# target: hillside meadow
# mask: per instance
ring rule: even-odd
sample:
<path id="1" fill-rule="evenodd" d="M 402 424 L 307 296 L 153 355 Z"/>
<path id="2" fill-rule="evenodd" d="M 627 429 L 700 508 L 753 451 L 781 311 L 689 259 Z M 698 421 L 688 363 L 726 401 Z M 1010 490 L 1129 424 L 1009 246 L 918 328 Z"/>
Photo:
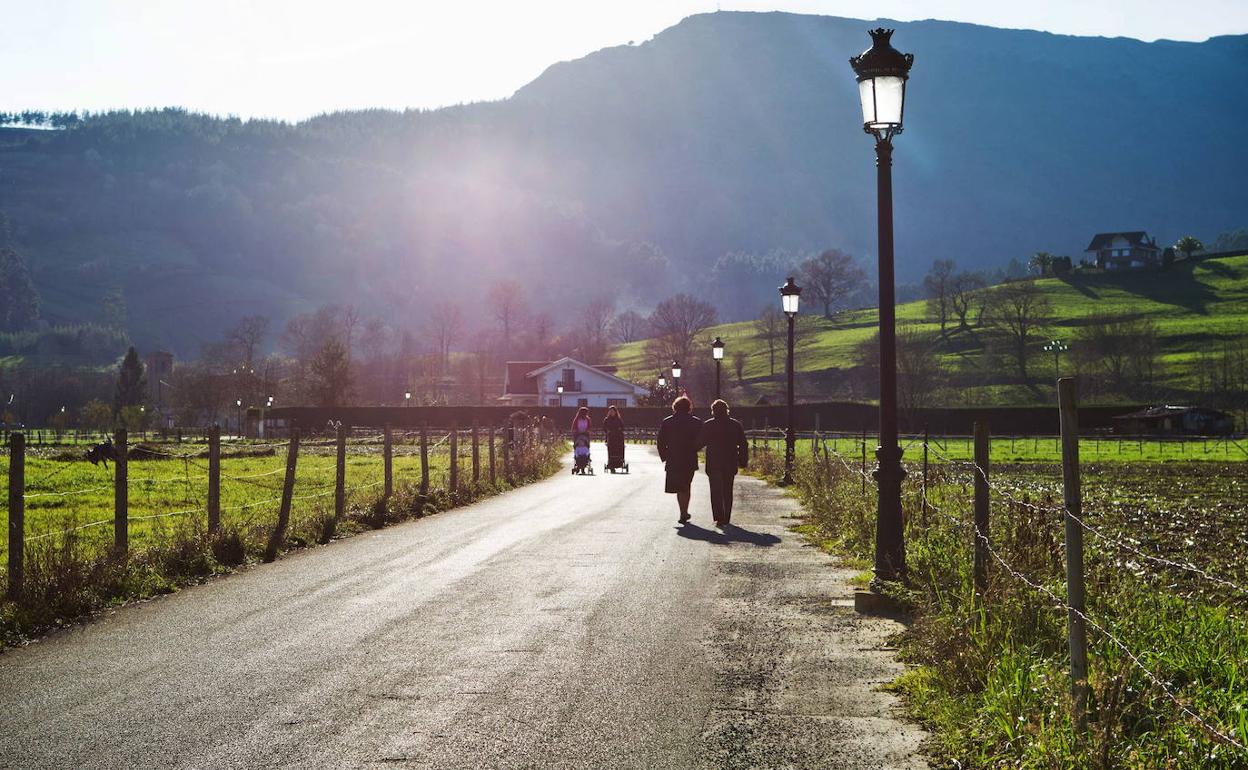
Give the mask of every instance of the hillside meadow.
<path id="1" fill-rule="evenodd" d="M 914 331 L 934 346 L 943 370 L 970 378 L 940 400 L 974 404 L 1053 403 L 1054 359 L 1039 348 L 1045 339 L 1060 338 L 1073 348 L 1061 358 L 1061 374 L 1072 374 L 1076 331 L 1094 313 L 1146 318 L 1156 323 L 1159 339 L 1160 391 L 1189 392 L 1200 390 L 1202 355 L 1216 355 L 1225 343 L 1248 340 L 1248 259 L 1248 255 L 1178 262 L 1169 269 L 1119 273 L 1090 270 L 1037 281 L 1053 308 L 1053 320 L 1034 341 L 1029 365 L 1030 383 L 1019 383 L 1009 363 L 991 364 L 981 356 L 993 333 L 983 326 L 941 337 L 939 324 L 923 300 L 897 305 L 899 329 Z M 857 395 L 844 380 L 860 363 L 860 347 L 874 336 L 879 318 L 876 308 L 839 312 L 831 320 L 813 316 L 801 320 L 795 368 L 798 373 L 798 398 L 813 400 Z M 750 321 L 713 326 L 702 334 L 707 340 L 720 335 L 728 348 L 723 375 L 728 394 L 752 399 L 762 395 L 773 399 L 782 396 L 784 364 L 783 341 L 777 346 L 774 376 L 771 371 L 767 346 Z M 617 346 L 611 357 L 626 376 L 645 383 L 655 377 L 655 363 L 645 355 L 647 340 Z M 731 352 L 742 349 L 749 353 L 740 383 L 731 365 Z"/>

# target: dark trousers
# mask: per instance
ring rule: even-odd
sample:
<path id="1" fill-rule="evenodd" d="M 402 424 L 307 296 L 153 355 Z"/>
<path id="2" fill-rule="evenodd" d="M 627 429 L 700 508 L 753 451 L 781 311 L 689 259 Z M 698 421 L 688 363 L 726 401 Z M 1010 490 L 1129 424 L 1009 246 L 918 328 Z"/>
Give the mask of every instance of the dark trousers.
<path id="1" fill-rule="evenodd" d="M 733 488 L 736 474 L 732 473 L 708 472 L 707 476 L 709 481 L 711 504 L 714 522 L 729 523 L 733 504 Z"/>

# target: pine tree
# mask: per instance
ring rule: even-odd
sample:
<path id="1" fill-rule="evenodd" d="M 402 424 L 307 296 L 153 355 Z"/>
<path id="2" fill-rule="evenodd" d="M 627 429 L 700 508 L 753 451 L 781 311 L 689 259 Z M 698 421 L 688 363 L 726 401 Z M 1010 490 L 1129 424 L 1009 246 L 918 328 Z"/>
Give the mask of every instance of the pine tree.
<path id="1" fill-rule="evenodd" d="M 114 405 L 114 413 L 120 413 L 123 408 L 144 404 L 147 388 L 143 365 L 135 349 L 132 345 L 128 350 L 120 366 Z"/>

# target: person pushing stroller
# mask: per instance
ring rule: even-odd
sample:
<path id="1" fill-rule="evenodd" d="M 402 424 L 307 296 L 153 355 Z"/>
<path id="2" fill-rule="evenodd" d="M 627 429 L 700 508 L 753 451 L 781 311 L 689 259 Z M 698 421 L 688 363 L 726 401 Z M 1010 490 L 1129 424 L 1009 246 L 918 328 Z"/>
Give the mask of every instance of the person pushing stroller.
<path id="1" fill-rule="evenodd" d="M 581 406 L 572 421 L 571 430 L 573 435 L 574 461 L 573 474 L 593 474 L 590 452 L 592 421 L 588 407 Z"/>
<path id="2" fill-rule="evenodd" d="M 608 458 L 603 470 L 614 473 L 618 470 L 629 473 L 629 467 L 625 457 L 625 444 L 624 423 L 617 407 L 613 405 L 608 407 L 607 414 L 603 422 L 603 429 L 606 435 Z"/>

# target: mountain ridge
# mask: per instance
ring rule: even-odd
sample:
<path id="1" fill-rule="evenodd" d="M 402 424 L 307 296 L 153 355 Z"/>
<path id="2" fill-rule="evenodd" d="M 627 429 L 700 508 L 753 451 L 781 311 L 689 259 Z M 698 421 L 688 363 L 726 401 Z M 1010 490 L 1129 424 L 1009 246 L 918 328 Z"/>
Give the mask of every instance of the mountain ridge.
<path id="1" fill-rule="evenodd" d="M 875 256 L 874 155 L 861 127 L 849 57 L 867 47 L 869 26 L 895 26 L 894 44 L 915 54 L 904 135 L 898 138 L 895 165 L 898 279 L 913 282 L 935 258 L 954 258 L 967 267 L 985 267 L 1043 250 L 1078 256 L 1094 231 L 1146 229 L 1165 243 L 1190 232 L 1206 238 L 1246 224 L 1248 155 L 1238 139 L 1248 108 L 1231 97 L 1248 70 L 1248 36 L 1221 36 L 1202 42 L 1081 37 L 936 20 L 906 22 L 778 13 L 719 12 L 691 16 L 637 45 L 614 46 L 552 66 L 505 100 L 407 112 L 377 110 L 331 113 L 294 124 L 210 118 L 181 112 L 92 116 L 79 127 L 50 136 L 0 137 L 0 210 L 8 213 L 54 321 L 96 320 L 92 299 L 120 285 L 128 297 L 135 341 L 188 355 L 241 315 L 263 311 L 278 320 L 325 302 L 351 302 L 375 309 L 398 326 L 415 326 L 440 297 L 469 302 L 489 280 L 518 276 L 535 296 L 578 297 L 588 288 L 616 293 L 622 306 L 646 307 L 679 289 L 717 296 L 716 261 L 731 253 L 798 255 L 834 246 L 852 252 L 871 270 Z M 750 302 L 770 301 L 776 277 L 758 273 Z M 730 319 L 754 314 L 758 308 L 736 300 L 720 309 Z M 179 307 L 184 318 L 170 324 L 169 307 Z"/>

